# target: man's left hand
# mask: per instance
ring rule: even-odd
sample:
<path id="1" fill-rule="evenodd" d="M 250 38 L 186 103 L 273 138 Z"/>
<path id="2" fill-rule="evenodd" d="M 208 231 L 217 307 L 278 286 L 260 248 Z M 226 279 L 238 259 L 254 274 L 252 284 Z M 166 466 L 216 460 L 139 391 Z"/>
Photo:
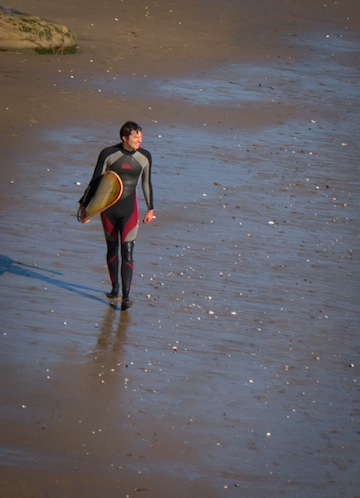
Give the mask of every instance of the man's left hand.
<path id="1" fill-rule="evenodd" d="M 143 223 L 148 224 L 146 223 L 150 223 L 153 220 L 154 216 L 154 210 L 149 210 L 145 215 L 143 221 Z"/>

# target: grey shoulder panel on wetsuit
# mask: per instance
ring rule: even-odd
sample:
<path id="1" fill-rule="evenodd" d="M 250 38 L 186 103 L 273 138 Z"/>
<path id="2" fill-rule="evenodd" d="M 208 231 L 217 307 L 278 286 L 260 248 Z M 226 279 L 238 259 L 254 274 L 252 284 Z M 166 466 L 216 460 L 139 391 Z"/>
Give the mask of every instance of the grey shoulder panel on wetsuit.
<path id="1" fill-rule="evenodd" d="M 98 183 L 99 179 L 104 172 L 108 169 L 108 160 L 111 156 L 115 155 L 120 152 L 120 144 L 108 147 L 107 147 L 102 150 L 99 155 L 97 161 L 91 180 L 83 195 L 79 201 L 80 205 L 87 206 L 96 190 Z"/>

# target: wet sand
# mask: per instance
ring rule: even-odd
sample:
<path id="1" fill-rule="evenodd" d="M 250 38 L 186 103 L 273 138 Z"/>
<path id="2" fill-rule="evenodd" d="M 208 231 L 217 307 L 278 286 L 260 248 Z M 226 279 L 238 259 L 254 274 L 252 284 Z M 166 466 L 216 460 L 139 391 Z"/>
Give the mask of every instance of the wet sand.
<path id="1" fill-rule="evenodd" d="M 1 63 L 1 256 L 1 495 L 6 498 L 191 497 L 359 497 L 359 297 L 360 293 L 359 228 L 359 85 L 360 9 L 357 0 L 321 2 L 315 0 L 289 1 L 167 2 L 109 1 L 102 4 L 66 1 L 56 6 L 37 0 L 30 4 L 16 0 L 10 7 L 69 25 L 79 36 L 79 52 L 72 56 L 42 56 L 32 53 L 0 53 Z M 144 146 L 153 154 L 156 221 L 141 227 L 135 250 L 134 305 L 127 313 L 109 305 L 103 295 L 109 288 L 103 237 L 98 218 L 85 227 L 76 221 L 77 202 L 90 178 L 99 150 L 118 141 L 118 127 L 129 118 L 140 122 L 144 129 Z M 139 191 L 141 214 L 145 207 Z"/>

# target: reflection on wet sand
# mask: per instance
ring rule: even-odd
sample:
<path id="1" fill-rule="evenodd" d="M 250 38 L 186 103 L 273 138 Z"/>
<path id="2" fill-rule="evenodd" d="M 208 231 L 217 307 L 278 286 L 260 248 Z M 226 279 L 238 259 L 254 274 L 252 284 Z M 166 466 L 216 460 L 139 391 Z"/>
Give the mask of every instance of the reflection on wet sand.
<path id="1" fill-rule="evenodd" d="M 104 314 L 100 328 L 100 333 L 97 342 L 97 352 L 109 350 L 116 352 L 120 351 L 125 342 L 126 338 L 127 329 L 131 322 L 131 314 L 126 311 L 119 311 L 119 306 L 110 304 L 105 313 Z"/>

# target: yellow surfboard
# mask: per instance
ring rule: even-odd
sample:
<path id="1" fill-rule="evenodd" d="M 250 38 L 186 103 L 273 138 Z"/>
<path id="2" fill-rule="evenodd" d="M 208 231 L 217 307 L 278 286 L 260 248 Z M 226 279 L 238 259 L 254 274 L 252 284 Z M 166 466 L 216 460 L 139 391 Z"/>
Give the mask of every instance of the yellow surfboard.
<path id="1" fill-rule="evenodd" d="M 91 218 L 109 208 L 119 200 L 123 192 L 123 184 L 118 174 L 113 171 L 106 171 L 102 176 L 96 189 L 88 205 L 81 211 L 80 207 L 78 218 L 83 223 L 87 223 Z"/>

